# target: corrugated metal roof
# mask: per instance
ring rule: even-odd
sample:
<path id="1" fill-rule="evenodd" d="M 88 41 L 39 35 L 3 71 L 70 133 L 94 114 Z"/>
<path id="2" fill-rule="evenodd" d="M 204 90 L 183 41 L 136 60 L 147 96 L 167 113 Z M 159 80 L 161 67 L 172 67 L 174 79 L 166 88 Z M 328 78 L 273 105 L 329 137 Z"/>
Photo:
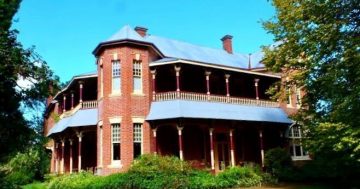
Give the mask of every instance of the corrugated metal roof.
<path id="1" fill-rule="evenodd" d="M 280 108 L 272 108 L 256 106 L 237 105 L 221 103 L 207 102 L 188 101 L 182 100 L 174 100 L 172 101 L 166 101 L 152 102 L 151 105 L 150 112 L 146 119 L 147 121 L 180 118 L 187 118 L 210 119 L 232 120 L 243 121 L 250 121 L 269 122 L 278 123 L 291 124 L 292 122 L 288 117 L 286 113 Z"/>
<path id="2" fill-rule="evenodd" d="M 122 28 L 115 34 L 107 40 L 102 43 L 112 42 L 116 41 L 125 40 L 133 40 L 142 42 L 151 43 L 157 47 L 166 57 L 171 58 L 176 58 L 207 63 L 233 67 L 245 69 L 248 69 L 249 58 L 249 54 L 236 53 L 230 54 L 222 49 L 217 49 L 206 47 L 196 45 L 185 42 L 175 40 L 152 35 L 148 35 L 144 37 L 142 37 L 128 25 L 127 25 Z M 252 68 L 261 68 L 265 66 L 260 62 L 263 56 L 261 52 L 260 53 L 256 53 L 252 56 L 250 56 Z"/>
<path id="3" fill-rule="evenodd" d="M 74 115 L 61 119 L 60 121 L 56 123 L 54 127 L 49 131 L 48 136 L 58 133 L 62 132 L 68 128 L 73 127 L 77 127 L 92 126 L 97 124 L 98 120 L 98 109 L 82 109 L 77 111 Z"/>

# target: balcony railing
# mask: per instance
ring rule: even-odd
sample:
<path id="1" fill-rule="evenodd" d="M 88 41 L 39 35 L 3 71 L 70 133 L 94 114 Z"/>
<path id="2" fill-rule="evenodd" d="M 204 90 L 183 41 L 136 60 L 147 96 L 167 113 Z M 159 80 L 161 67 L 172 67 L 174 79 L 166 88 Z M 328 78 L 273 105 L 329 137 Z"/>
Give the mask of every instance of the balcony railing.
<path id="1" fill-rule="evenodd" d="M 61 119 L 65 117 L 68 117 L 76 113 L 78 110 L 83 109 L 88 109 L 97 108 L 98 106 L 98 102 L 96 101 L 85 101 L 81 103 L 80 103 L 73 108 L 73 109 L 63 112 L 60 116 Z"/>
<path id="2" fill-rule="evenodd" d="M 159 93 L 155 94 L 155 101 L 164 101 L 180 99 L 180 100 L 201 101 L 225 103 L 233 104 L 246 105 L 258 106 L 269 107 L 279 107 L 279 103 L 277 102 L 270 101 L 264 100 L 260 100 L 244 98 L 236 97 L 230 97 L 218 95 L 210 95 L 198 93 L 184 92 L 162 92 L 164 93 Z"/>

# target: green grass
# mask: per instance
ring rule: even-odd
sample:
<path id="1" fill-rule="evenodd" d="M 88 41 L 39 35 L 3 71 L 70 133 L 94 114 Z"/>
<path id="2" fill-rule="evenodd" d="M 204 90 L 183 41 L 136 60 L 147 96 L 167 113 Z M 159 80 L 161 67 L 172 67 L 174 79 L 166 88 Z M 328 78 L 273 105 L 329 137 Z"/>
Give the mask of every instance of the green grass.
<path id="1" fill-rule="evenodd" d="M 28 184 L 21 187 L 23 189 L 44 189 L 48 188 L 46 186 L 47 183 L 33 182 L 35 183 Z"/>

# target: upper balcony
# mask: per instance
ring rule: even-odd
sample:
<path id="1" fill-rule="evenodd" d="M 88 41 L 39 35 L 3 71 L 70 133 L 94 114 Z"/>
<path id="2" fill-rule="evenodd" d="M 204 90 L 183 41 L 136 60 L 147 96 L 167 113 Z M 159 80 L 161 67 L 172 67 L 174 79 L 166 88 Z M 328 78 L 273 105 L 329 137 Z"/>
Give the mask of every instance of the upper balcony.
<path id="1" fill-rule="evenodd" d="M 94 109 L 98 107 L 98 102 L 95 100 L 91 101 L 85 101 L 78 104 L 78 105 L 71 109 L 67 111 L 62 112 L 60 115 L 60 119 L 62 119 L 62 118 L 71 116 L 77 112 L 78 110 L 85 109 Z"/>
<path id="2" fill-rule="evenodd" d="M 155 94 L 155 98 L 154 101 L 158 101 L 177 100 L 177 99 L 184 100 L 196 101 L 211 102 L 227 103 L 231 104 L 246 105 L 260 106 L 267 107 L 279 107 L 279 103 L 267 100 L 259 100 L 247 98 L 234 97 L 230 97 L 218 95 L 203 94 L 199 93 L 185 92 L 178 92 L 175 91 L 171 92 L 164 92 Z"/>
<path id="3" fill-rule="evenodd" d="M 280 76 L 268 74 L 245 71 L 224 70 L 211 68 L 208 68 L 195 65 L 182 64 L 176 63 L 178 64 L 172 64 L 152 66 L 151 71 L 152 75 L 153 101 L 187 100 L 189 101 L 210 102 L 223 103 L 241 105 L 259 106 L 264 107 L 281 107 L 279 102 L 270 100 L 270 95 L 266 94 L 267 89 L 280 80 Z"/>

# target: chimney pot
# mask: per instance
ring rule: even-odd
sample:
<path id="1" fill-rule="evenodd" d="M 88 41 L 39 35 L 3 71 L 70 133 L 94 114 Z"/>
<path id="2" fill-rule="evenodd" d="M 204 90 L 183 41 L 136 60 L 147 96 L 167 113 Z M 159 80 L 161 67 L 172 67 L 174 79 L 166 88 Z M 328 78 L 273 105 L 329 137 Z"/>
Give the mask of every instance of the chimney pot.
<path id="1" fill-rule="evenodd" d="M 233 36 L 229 35 L 225 35 L 222 39 L 221 37 L 221 41 L 223 42 L 223 49 L 229 53 L 230 54 L 232 54 L 233 53 L 232 48 L 232 40 Z"/>
<path id="2" fill-rule="evenodd" d="M 141 36 L 143 37 L 147 35 L 147 31 L 148 29 L 144 27 L 138 26 L 136 28 L 135 26 L 135 31 Z"/>

